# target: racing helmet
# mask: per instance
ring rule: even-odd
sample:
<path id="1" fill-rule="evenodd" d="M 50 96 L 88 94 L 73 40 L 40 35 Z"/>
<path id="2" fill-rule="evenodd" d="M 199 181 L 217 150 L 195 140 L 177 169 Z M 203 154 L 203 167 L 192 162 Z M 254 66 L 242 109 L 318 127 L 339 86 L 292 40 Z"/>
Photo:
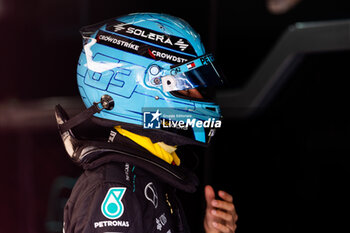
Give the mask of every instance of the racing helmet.
<path id="1" fill-rule="evenodd" d="M 167 132 L 173 137 L 175 132 L 179 137 L 184 137 L 198 144 L 207 144 L 217 128 L 221 126 L 221 114 L 219 106 L 211 100 L 203 98 L 202 94 L 196 95 L 187 95 L 193 90 L 199 90 L 210 86 L 221 85 L 223 81 L 222 76 L 214 65 L 214 56 L 206 53 L 198 33 L 193 30 L 189 24 L 182 19 L 165 14 L 151 13 L 134 13 L 81 28 L 81 33 L 83 37 L 83 47 L 77 67 L 77 79 L 79 91 L 83 101 L 87 108 L 106 99 L 111 104 L 94 115 L 95 118 L 113 123 L 114 125 L 125 124 L 142 127 L 145 132 L 149 129 Z"/>

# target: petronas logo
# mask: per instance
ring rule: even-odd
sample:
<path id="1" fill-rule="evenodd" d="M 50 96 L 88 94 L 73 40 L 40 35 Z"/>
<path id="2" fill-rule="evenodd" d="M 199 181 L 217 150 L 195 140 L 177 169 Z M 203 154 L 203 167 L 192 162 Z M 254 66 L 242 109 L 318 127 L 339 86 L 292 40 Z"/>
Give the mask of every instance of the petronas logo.
<path id="1" fill-rule="evenodd" d="M 124 209 L 123 203 L 121 202 L 126 190 L 126 188 L 122 187 L 111 187 L 107 193 L 101 206 L 101 210 L 104 216 L 109 219 L 117 219 L 123 215 Z"/>

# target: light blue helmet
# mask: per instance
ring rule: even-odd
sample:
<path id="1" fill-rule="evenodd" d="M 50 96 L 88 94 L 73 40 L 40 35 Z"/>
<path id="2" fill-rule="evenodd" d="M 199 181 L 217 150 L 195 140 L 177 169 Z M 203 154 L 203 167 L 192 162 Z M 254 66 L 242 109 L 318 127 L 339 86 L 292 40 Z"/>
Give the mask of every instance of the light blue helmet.
<path id="1" fill-rule="evenodd" d="M 222 78 L 213 64 L 213 56 L 206 53 L 199 36 L 188 23 L 181 19 L 166 14 L 148 13 L 134 13 L 82 28 L 81 32 L 84 40 L 84 46 L 79 59 L 77 70 L 77 78 L 79 90 L 86 107 L 89 107 L 106 97 L 114 101 L 114 105 L 94 115 L 95 117 L 111 121 L 116 125 L 123 123 L 134 124 L 146 129 L 151 128 L 178 134 L 202 143 L 207 143 L 214 134 L 216 128 L 221 126 L 221 113 L 218 105 L 206 99 L 186 94 L 191 92 L 185 90 L 199 90 L 205 87 L 222 83 Z"/>

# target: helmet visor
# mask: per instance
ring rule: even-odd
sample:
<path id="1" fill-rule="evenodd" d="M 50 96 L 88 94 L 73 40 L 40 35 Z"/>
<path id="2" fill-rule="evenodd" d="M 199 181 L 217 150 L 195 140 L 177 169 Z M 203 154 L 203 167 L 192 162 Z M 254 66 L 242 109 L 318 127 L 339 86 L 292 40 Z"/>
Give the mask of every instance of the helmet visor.
<path id="1" fill-rule="evenodd" d="M 214 59 L 212 55 L 208 54 L 195 59 L 185 64 L 180 65 L 173 67 L 166 75 L 161 78 L 162 81 L 163 91 L 167 92 L 184 90 L 204 87 L 213 86 L 219 86 L 223 85 L 223 76 L 215 66 L 214 63 Z"/>

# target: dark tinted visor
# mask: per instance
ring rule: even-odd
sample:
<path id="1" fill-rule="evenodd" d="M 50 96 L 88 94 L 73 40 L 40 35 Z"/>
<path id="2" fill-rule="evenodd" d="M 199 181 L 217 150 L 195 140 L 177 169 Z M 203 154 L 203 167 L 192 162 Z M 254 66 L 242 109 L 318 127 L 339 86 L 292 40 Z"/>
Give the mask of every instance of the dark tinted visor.
<path id="1" fill-rule="evenodd" d="M 169 75 L 162 77 L 163 90 L 167 92 L 172 91 L 177 91 L 197 88 L 223 85 L 223 76 L 219 70 L 215 67 L 214 62 L 213 56 L 210 54 L 195 59 L 185 64 L 178 66 L 174 67 L 170 70 Z"/>

